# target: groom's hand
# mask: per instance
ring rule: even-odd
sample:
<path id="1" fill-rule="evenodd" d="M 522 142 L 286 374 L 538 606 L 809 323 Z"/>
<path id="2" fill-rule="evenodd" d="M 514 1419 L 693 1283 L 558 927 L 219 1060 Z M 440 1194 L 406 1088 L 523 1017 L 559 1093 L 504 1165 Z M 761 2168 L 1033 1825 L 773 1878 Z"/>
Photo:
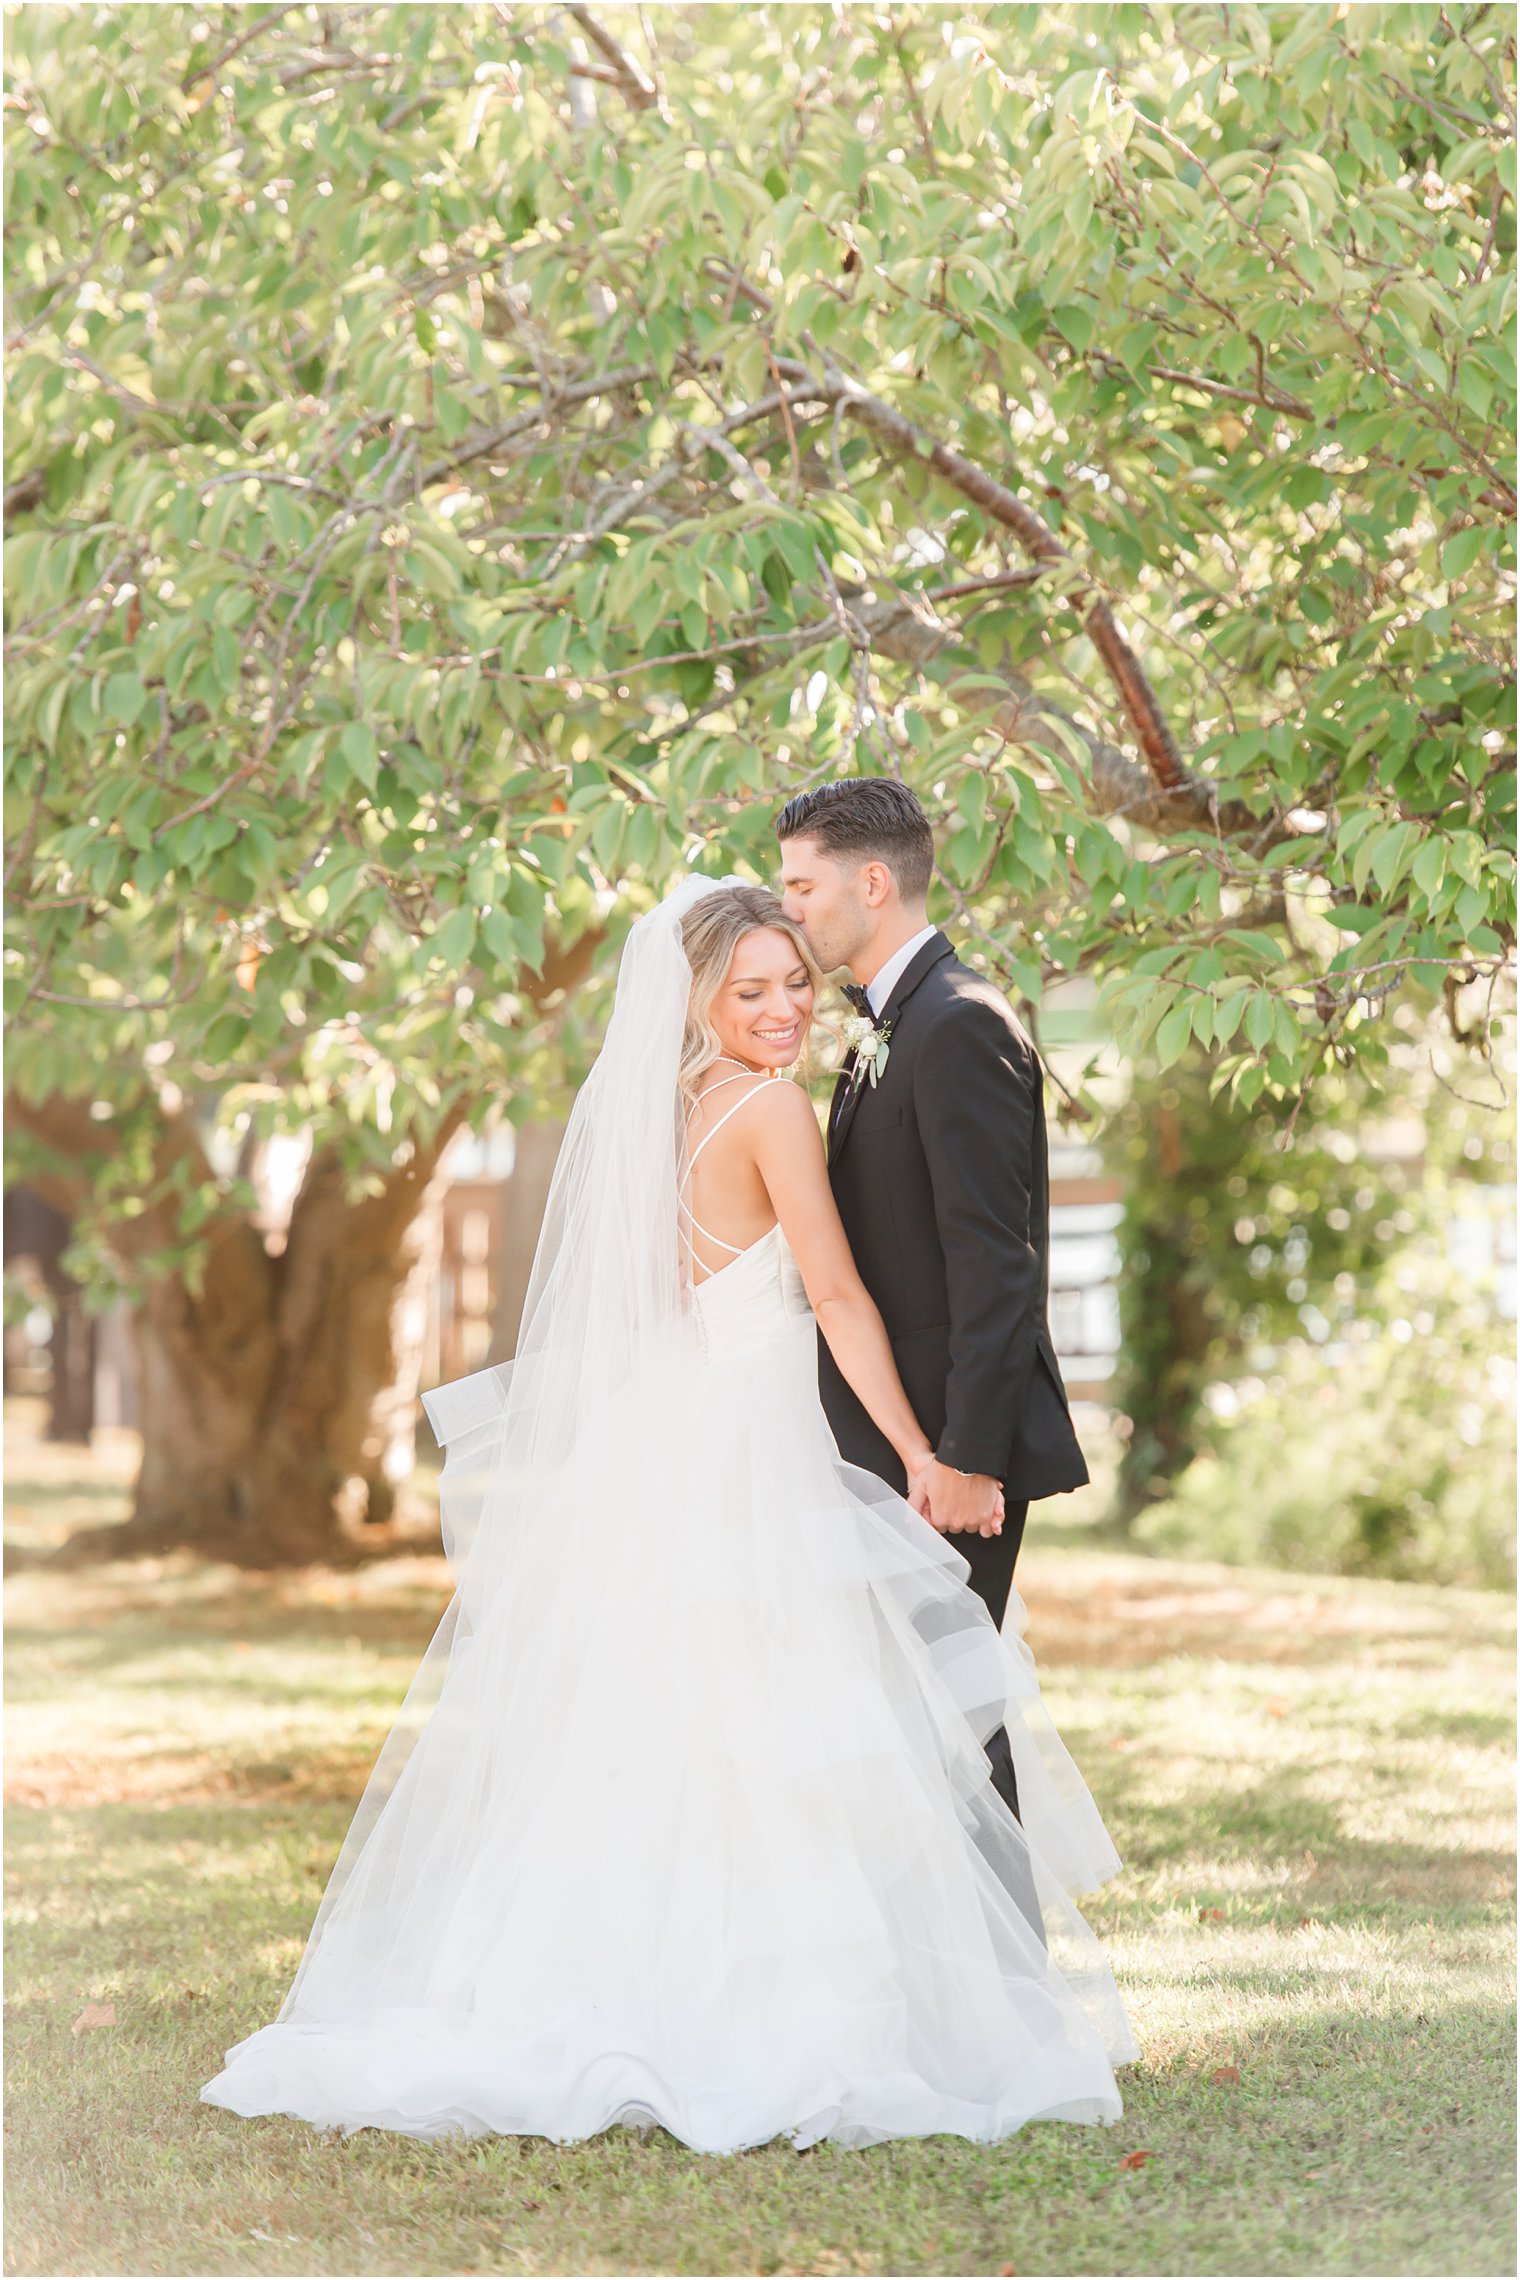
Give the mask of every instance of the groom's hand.
<path id="1" fill-rule="evenodd" d="M 1006 1510 L 1001 1483 L 990 1476 L 964 1474 L 935 1460 L 911 1479 L 909 1500 L 940 1533 L 965 1532 L 990 1537 L 1000 1534 Z"/>

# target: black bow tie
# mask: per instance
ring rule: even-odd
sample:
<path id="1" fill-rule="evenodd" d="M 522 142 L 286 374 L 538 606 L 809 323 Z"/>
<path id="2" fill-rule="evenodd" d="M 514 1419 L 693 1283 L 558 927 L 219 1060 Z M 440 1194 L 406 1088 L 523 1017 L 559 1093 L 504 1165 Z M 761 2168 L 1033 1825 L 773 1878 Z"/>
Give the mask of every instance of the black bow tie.
<path id="1" fill-rule="evenodd" d="M 875 1015 L 871 1006 L 867 989 L 863 986 L 850 982 L 841 985 L 842 994 L 854 1009 L 874 1022 Z"/>

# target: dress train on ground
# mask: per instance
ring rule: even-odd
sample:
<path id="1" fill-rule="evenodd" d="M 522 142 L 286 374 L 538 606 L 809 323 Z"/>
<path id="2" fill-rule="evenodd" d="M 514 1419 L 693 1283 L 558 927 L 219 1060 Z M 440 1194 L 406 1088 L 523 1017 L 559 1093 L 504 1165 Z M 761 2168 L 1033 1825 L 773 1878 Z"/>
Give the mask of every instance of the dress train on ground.
<path id="1" fill-rule="evenodd" d="M 458 1590 L 423 1668 L 443 1675 L 433 1702 L 420 1682 L 371 1782 L 280 2017 L 237 2044 L 201 2097 L 243 2115 L 290 2113 L 324 2128 L 587 2137 L 616 2124 L 661 2125 L 694 2149 L 719 2153 L 784 2138 L 856 2145 L 939 2132 L 995 2141 L 1038 2117 L 1111 2124 L 1122 2112 L 1113 2068 L 1139 2056 L 1106 1958 L 1074 1903 L 1120 1867 L 1094 1803 L 1042 1704 L 1016 1594 L 1001 1636 L 968 1585 L 962 1555 L 879 1480 L 841 1461 L 817 1399 L 814 1317 L 777 1229 L 700 1287 L 688 1321 L 582 1424 L 570 1462 L 509 1484 L 510 1522 L 495 1511 L 504 1374 L 486 1369 L 424 1397 L 447 1455 L 442 1505 Z M 1010 1734 L 1023 1826 L 995 1793 L 982 1743 L 1000 1722 Z"/>

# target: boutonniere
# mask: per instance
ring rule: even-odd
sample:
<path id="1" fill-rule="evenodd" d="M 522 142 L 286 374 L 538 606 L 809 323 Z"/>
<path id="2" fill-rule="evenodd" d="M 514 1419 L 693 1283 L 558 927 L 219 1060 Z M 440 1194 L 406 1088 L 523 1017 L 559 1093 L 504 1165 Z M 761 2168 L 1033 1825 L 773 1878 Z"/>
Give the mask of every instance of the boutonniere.
<path id="1" fill-rule="evenodd" d="M 843 1023 L 843 1033 L 848 1050 L 857 1056 L 851 1082 L 851 1092 L 857 1090 L 868 1073 L 872 1087 L 876 1085 L 888 1059 L 890 1034 L 893 1026 L 891 1022 L 879 1026 L 868 1014 L 854 1014 Z"/>

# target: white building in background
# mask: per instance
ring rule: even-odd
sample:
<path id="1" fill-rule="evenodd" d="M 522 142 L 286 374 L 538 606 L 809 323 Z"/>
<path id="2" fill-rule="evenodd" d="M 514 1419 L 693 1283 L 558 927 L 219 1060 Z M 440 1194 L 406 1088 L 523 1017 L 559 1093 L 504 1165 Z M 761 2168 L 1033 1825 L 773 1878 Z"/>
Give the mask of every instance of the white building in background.
<path id="1" fill-rule="evenodd" d="M 1075 1398 L 1105 1402 L 1119 1351 L 1118 1271 L 1119 1263 L 1118 1229 L 1123 1209 L 1121 1184 L 1106 1173 L 1098 1149 L 1052 1136 L 1049 1147 L 1050 1191 L 1050 1282 L 1048 1314 L 1052 1338 L 1068 1392 Z"/>
<path id="2" fill-rule="evenodd" d="M 1515 1195 L 1508 1186 L 1474 1183 L 1463 1195 L 1447 1224 L 1447 1247 L 1449 1260 L 1479 1289 L 1491 1288 L 1496 1312 L 1504 1319 L 1517 1319 L 1517 1233 Z"/>

